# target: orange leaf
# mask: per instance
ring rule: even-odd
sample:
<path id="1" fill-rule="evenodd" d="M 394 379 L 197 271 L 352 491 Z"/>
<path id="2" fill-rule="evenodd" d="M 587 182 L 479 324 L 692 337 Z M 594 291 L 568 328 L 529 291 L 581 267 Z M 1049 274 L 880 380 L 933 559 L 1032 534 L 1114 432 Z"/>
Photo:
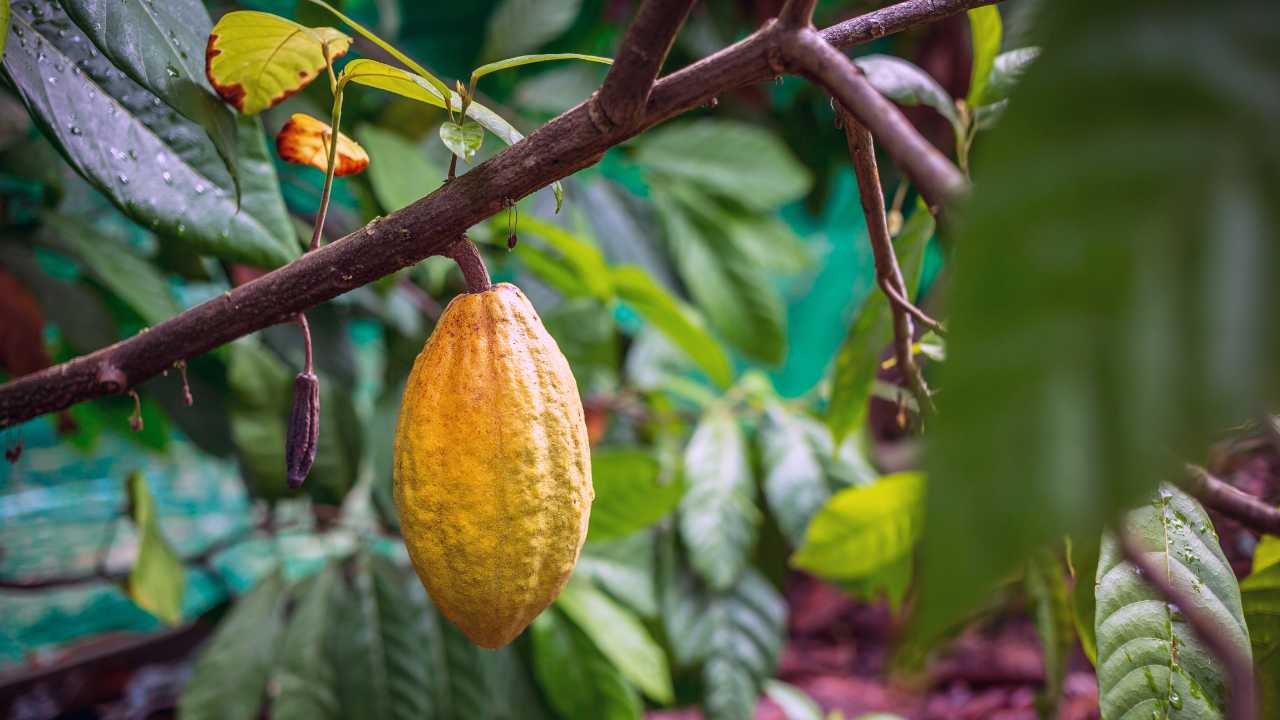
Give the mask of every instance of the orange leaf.
<path id="1" fill-rule="evenodd" d="M 302 113 L 294 113 L 276 137 L 277 153 L 287 162 L 312 166 L 323 171 L 327 170 L 328 143 L 333 131 L 328 124 Z M 369 162 L 369 157 L 361 146 L 344 134 L 339 133 L 335 166 L 335 176 L 351 175 L 363 171 Z"/>

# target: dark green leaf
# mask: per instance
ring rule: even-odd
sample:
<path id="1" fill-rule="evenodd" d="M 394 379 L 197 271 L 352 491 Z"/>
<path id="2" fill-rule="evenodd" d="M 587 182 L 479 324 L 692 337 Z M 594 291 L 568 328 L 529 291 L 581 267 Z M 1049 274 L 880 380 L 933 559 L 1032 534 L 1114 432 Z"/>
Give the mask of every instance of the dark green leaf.
<path id="1" fill-rule="evenodd" d="M 428 162 L 421 147 L 411 142 L 396 132 L 371 125 L 363 125 L 357 132 L 357 138 L 371 158 L 367 172 L 374 194 L 383 210 L 389 213 L 400 209 L 427 195 L 440 185 L 444 176 L 443 172 Z"/>
<path id="2" fill-rule="evenodd" d="M 732 586 L 746 565 L 756 540 L 760 514 L 755 502 L 755 488 L 744 434 L 733 414 L 726 408 L 716 406 L 704 414 L 686 448 L 684 458 L 684 472 L 687 489 L 679 509 L 679 527 L 681 536 L 688 549 L 691 563 L 714 589 L 726 589 Z"/>
<path id="3" fill-rule="evenodd" d="M 768 211 L 804 196 L 812 185 L 812 176 L 775 134 L 757 126 L 738 122 L 708 119 L 665 126 L 645 135 L 636 155 L 636 160 L 650 171 L 665 178 L 691 181 L 706 190 L 755 210 Z"/>
<path id="4" fill-rule="evenodd" d="M 959 122 L 954 102 L 948 93 L 925 71 L 911 62 L 894 56 L 873 54 L 857 58 L 855 62 L 870 82 L 879 92 L 900 105 L 931 107 L 954 125 Z"/>
<path id="5" fill-rule="evenodd" d="M 129 515 L 137 531 L 138 543 L 137 556 L 125 582 L 125 588 L 130 598 L 138 605 L 169 625 L 175 625 L 182 621 L 182 600 L 185 587 L 185 570 L 182 562 L 162 532 L 157 508 L 142 472 L 134 472 L 125 481 L 129 502 Z"/>
<path id="6" fill-rule="evenodd" d="M 481 55 L 487 61 L 518 55 L 538 48 L 560 35 L 573 23 L 581 8 L 581 0 L 503 0 L 488 20 L 484 49 Z"/>
<path id="7" fill-rule="evenodd" d="M 650 526 L 667 515 L 679 504 L 684 488 L 679 482 L 659 480 L 659 462 L 650 454 L 641 450 L 599 449 L 592 452 L 592 477 L 596 495 L 592 508 L 588 536 L 589 542 L 621 538 Z"/>
<path id="8" fill-rule="evenodd" d="M 826 502 L 831 494 L 824 467 L 816 449 L 809 441 L 802 425 L 782 406 L 775 404 L 766 409 L 765 420 L 759 431 L 764 478 L 763 489 L 770 509 L 787 538 L 795 546 L 801 545 L 810 520 Z"/>
<path id="9" fill-rule="evenodd" d="M 13 13 L 14 31 L 23 33 L 5 54 L 4 69 L 33 115 L 76 170 L 134 220 L 154 231 L 183 240 L 193 251 L 208 252 L 229 260 L 265 266 L 284 264 L 297 254 L 298 246 L 289 223 L 259 123 L 243 117 L 237 121 L 241 191 L 239 206 L 231 176 L 202 127 L 183 117 L 125 75 L 102 55 L 57 5 L 41 5 L 42 14 L 35 18 L 26 4 Z"/>
<path id="10" fill-rule="evenodd" d="M 1108 536 L 1103 542 L 1097 572 L 1096 608 L 1097 666 L 1101 712 L 1103 718 L 1150 716 L 1217 719 L 1223 717 L 1225 678 L 1221 663 L 1202 645 L 1175 606 L 1171 605 L 1128 564 L 1116 542 Z M 1170 486 L 1163 486 L 1154 502 L 1129 513 L 1123 525 L 1154 566 L 1167 573 L 1168 581 L 1193 597 L 1205 598 L 1199 609 L 1215 619 L 1214 631 L 1248 655 L 1250 643 L 1236 578 L 1223 554 L 1210 518 L 1195 500 Z"/>
<path id="11" fill-rule="evenodd" d="M 1071 596 L 1073 619 L 1077 636 L 1086 655 L 1095 667 L 1097 660 L 1097 644 L 1094 625 L 1094 619 L 1096 614 L 1095 591 L 1095 583 L 1100 545 L 1100 537 L 1090 537 L 1082 541 L 1073 539 L 1069 546 L 1070 552 L 1070 560 L 1074 574 L 1074 584 Z"/>
<path id="12" fill-rule="evenodd" d="M 460 158 L 468 162 L 475 157 L 484 139 L 484 129 L 477 121 L 467 119 L 460 123 L 445 121 L 439 127 L 440 138 L 448 149 Z"/>
<path id="13" fill-rule="evenodd" d="M 674 345 L 684 351 L 713 382 L 722 387 L 727 387 L 732 381 L 732 366 L 720 343 L 708 332 L 700 316 L 692 309 L 671 295 L 639 266 L 617 266 L 610 269 L 612 284 L 619 300 L 639 314 Z"/>
<path id="14" fill-rule="evenodd" d="M 282 631 L 284 609 L 286 597 L 284 580 L 278 571 L 268 575 L 230 611 L 213 636 L 201 650 L 178 704 L 179 716 L 192 720 L 252 720 L 258 716 L 278 648 L 278 641 Z"/>
<path id="15" fill-rule="evenodd" d="M 540 614 L 532 623 L 533 661 L 536 674 L 553 707 L 565 718 L 599 718 L 610 720 L 638 719 L 642 717 L 640 698 L 615 667 L 596 648 L 585 634 L 564 618 L 560 611 L 553 607 Z"/>
<path id="16" fill-rule="evenodd" d="M 196 0 L 170 0 L 160 3 L 143 0 L 67 0 L 61 4 L 81 31 L 122 71 L 152 94 L 203 128 L 224 161 L 233 182 L 237 182 L 238 133 L 236 116 L 211 89 L 205 75 L 205 49 L 212 23 L 203 3 Z"/>
<path id="17" fill-rule="evenodd" d="M 273 675 L 277 691 L 271 703 L 271 720 L 328 720 L 345 717 L 336 691 L 338 668 L 332 646 L 341 608 L 343 588 L 342 570 L 340 562 L 331 561 L 318 573 L 298 588 L 296 607 L 285 634 L 280 669 Z"/>
<path id="18" fill-rule="evenodd" d="M 671 703 L 673 696 L 670 672 L 665 654 L 637 617 L 616 603 L 585 579 L 572 577 L 554 604 L 585 633 L 599 650 L 621 673 L 625 678 L 648 697 L 658 703 Z"/>
<path id="19" fill-rule="evenodd" d="M 1075 645 L 1075 635 L 1072 607 L 1062 565 L 1056 554 L 1045 549 L 1034 556 L 1027 566 L 1026 579 L 1027 592 L 1034 603 L 1034 616 L 1041 643 L 1045 674 L 1045 684 L 1037 703 L 1042 718 L 1057 718 L 1063 694 L 1067 663 Z"/>
<path id="20" fill-rule="evenodd" d="M 826 419 L 834 438 L 839 442 L 864 422 L 866 414 L 867 403 L 882 355 L 893 337 L 891 310 L 882 292 L 874 286 L 858 311 L 837 356 L 833 373 L 831 397 Z M 924 249 L 935 228 L 935 220 L 923 207 L 917 207 L 896 239 L 895 248 L 909 294 L 914 297 L 923 265 Z"/>
<path id="21" fill-rule="evenodd" d="M 919 473 L 899 473 L 886 476 L 871 485 L 847 488 L 834 495 L 809 524 L 804 543 L 792 558 L 793 565 L 827 578 L 850 580 L 866 578 L 912 552 L 920 535 L 925 481 Z"/>
<path id="22" fill-rule="evenodd" d="M 1027 74 L 1000 127 L 985 139 L 975 165 L 975 189 L 954 245 L 948 361 L 939 369 L 940 411 L 928 438 L 930 481 L 918 619 L 931 631 L 974 609 L 993 585 L 1013 572 L 1034 549 L 1059 537 L 1095 534 L 1120 511 L 1148 496 L 1160 481 L 1181 471 L 1179 458 L 1198 458 L 1216 433 L 1280 401 L 1280 327 L 1265 309 L 1280 306 L 1279 214 L 1271 199 L 1280 195 L 1280 144 L 1274 141 L 1280 101 L 1255 89 L 1280 85 L 1280 57 L 1250 48 L 1280 47 L 1280 5 L 1257 0 L 1212 6 L 1190 0 L 1163 3 L 1154 15 L 1145 4 L 1090 1 L 1044 6 L 1044 53 Z M 1063 112 L 1063 108 L 1106 108 L 1098 113 Z"/>

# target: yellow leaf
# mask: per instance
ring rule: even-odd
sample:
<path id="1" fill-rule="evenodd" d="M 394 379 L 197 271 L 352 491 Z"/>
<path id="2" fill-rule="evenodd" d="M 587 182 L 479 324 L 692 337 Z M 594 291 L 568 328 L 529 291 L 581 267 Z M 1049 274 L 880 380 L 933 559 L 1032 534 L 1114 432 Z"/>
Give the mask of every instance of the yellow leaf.
<path id="1" fill-rule="evenodd" d="M 287 162 L 312 166 L 322 171 L 327 171 L 329 140 L 332 136 L 332 128 L 326 123 L 302 113 L 294 113 L 276 137 L 277 151 L 280 157 Z M 334 176 L 342 176 L 356 174 L 364 170 L 369 163 L 369 156 L 359 144 L 344 134 L 339 132 Z"/>
<path id="2" fill-rule="evenodd" d="M 327 46 L 330 60 L 344 56 L 350 46 L 352 38 L 331 27 L 309 28 L 276 15 L 253 11 L 236 11 L 225 14 L 211 31 L 206 51 L 206 74 L 211 84 L 224 99 L 245 115 L 253 115 L 282 101 L 308 84 L 326 67 L 325 50 Z"/>
<path id="3" fill-rule="evenodd" d="M 445 104 L 438 90 L 422 77 L 378 61 L 365 59 L 356 59 L 348 63 L 343 70 L 341 82 L 353 82 L 387 91 L 443 109 Z"/>

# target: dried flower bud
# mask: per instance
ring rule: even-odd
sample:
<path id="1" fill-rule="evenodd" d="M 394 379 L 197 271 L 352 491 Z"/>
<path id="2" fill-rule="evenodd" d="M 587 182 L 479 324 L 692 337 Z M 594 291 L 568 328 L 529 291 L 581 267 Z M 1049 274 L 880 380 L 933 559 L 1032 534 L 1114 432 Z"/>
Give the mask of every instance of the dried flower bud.
<path id="1" fill-rule="evenodd" d="M 513 232 L 508 235 L 507 241 L 507 246 L 509 251 L 514 249 L 518 242 L 518 238 L 517 233 Z"/>
<path id="2" fill-rule="evenodd" d="M 295 377 L 295 395 L 286 436 L 286 477 L 289 488 L 296 489 L 301 487 L 315 460 L 317 452 L 320 410 L 318 377 L 313 373 L 301 372 Z"/>

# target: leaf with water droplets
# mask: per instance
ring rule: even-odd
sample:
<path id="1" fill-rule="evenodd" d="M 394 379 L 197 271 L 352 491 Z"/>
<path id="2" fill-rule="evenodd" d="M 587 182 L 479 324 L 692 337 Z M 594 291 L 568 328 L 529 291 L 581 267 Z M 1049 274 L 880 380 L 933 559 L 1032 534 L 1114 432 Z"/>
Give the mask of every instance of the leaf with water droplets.
<path id="1" fill-rule="evenodd" d="M 1219 661 L 1202 645 L 1175 607 L 1170 605 L 1126 562 L 1115 540 L 1105 538 L 1097 568 L 1095 625 L 1100 706 L 1103 720 L 1143 716 L 1142 708 L 1168 718 L 1221 718 L 1225 681 Z M 1201 609 L 1215 619 L 1215 629 L 1248 655 L 1250 642 L 1235 575 L 1226 560 L 1205 511 L 1193 498 L 1170 486 L 1163 486 L 1154 501 L 1128 514 L 1124 526 L 1155 567 L 1166 574 L 1170 582 L 1198 600 Z"/>
<path id="2" fill-rule="evenodd" d="M 234 182 L 203 127 L 187 119 L 129 77 L 97 48 L 56 4 L 42 5 L 38 16 L 29 4 L 13 6 L 12 20 L 15 39 L 4 57 L 4 70 L 38 123 L 75 169 L 134 221 L 158 233 L 179 240 L 188 248 L 233 261 L 263 266 L 281 265 L 296 256 L 298 249 L 259 123 L 239 117 L 236 124 L 242 182 L 240 204 L 236 202 Z"/>

